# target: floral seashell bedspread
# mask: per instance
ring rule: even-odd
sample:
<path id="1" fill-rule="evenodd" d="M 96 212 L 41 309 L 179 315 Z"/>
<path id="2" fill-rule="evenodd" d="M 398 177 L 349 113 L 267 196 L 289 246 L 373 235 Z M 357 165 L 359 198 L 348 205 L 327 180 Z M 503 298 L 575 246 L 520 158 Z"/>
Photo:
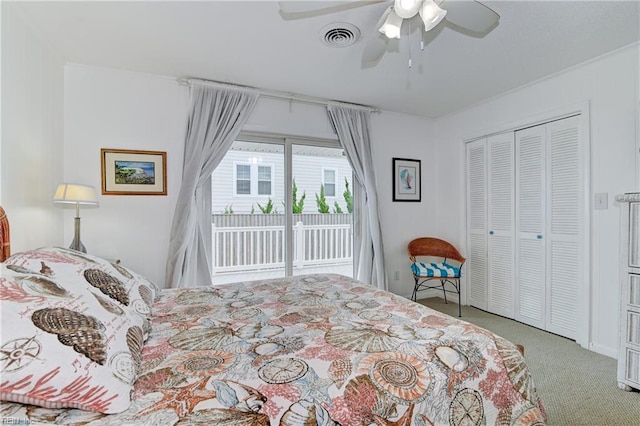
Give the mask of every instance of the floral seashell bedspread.
<path id="1" fill-rule="evenodd" d="M 140 370 L 129 409 L 123 413 L 107 415 L 72 409 L 47 409 L 13 403 L 0 403 L 0 417 L 27 420 L 36 423 L 107 425 L 517 425 L 540 425 L 545 423 L 545 415 L 527 366 L 514 344 L 485 330 L 349 278 L 337 275 L 308 275 L 296 277 L 239 283 L 215 287 L 165 290 L 153 308 L 152 333 L 143 350 Z"/>

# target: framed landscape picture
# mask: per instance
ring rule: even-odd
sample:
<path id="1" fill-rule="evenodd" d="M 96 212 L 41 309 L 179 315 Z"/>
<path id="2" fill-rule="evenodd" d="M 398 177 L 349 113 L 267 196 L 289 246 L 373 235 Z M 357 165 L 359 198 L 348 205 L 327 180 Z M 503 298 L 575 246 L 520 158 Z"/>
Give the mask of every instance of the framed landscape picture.
<path id="1" fill-rule="evenodd" d="M 393 158 L 393 201 L 406 201 L 421 202 L 421 161 L 417 160 L 400 158 Z"/>
<path id="2" fill-rule="evenodd" d="M 102 195 L 167 195 L 166 176 L 166 152 L 116 149 L 106 149 L 102 148 L 101 153 Z"/>

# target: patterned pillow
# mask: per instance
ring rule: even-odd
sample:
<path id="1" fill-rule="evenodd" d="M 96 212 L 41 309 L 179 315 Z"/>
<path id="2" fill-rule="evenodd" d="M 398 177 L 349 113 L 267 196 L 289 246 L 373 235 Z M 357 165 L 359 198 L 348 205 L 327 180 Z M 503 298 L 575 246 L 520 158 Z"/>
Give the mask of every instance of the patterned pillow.
<path id="1" fill-rule="evenodd" d="M 128 409 L 133 382 L 136 378 L 144 340 L 144 326 L 146 319 L 135 308 L 131 309 L 132 302 L 139 299 L 148 306 L 156 295 L 146 281 L 133 282 L 137 277 L 121 280 L 117 268 L 108 262 L 63 249 L 41 249 L 17 254 L 0 265 L 0 294 L 2 334 L 0 340 L 1 364 L 0 399 L 52 408 L 72 407 L 112 414 Z M 150 295 L 138 290 L 143 286 L 149 289 Z"/>
<path id="2" fill-rule="evenodd" d="M 97 291 L 117 301 L 131 312 L 135 313 L 145 319 L 149 319 L 151 315 L 151 308 L 154 301 L 159 294 L 159 289 L 154 283 L 116 262 L 112 262 L 92 255 L 73 250 L 56 247 L 46 247 L 15 254 L 5 261 L 12 268 L 18 268 L 32 272 L 37 272 L 69 283 L 74 288 L 87 288 L 93 292 Z M 79 276 L 76 272 L 81 269 L 83 273 Z"/>

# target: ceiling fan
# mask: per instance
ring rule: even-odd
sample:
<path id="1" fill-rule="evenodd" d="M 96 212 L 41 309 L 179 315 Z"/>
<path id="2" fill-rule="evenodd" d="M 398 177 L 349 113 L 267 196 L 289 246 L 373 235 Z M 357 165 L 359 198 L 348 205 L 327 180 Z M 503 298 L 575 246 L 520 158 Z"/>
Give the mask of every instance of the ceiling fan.
<path id="1" fill-rule="evenodd" d="M 401 29 L 404 22 L 416 20 L 420 20 L 425 32 L 432 30 L 444 20 L 452 24 L 452 28 L 472 36 L 480 37 L 485 35 L 497 25 L 500 17 L 495 11 L 475 0 L 348 0 L 344 1 L 279 1 L 280 15 L 285 19 L 302 19 L 380 3 L 392 3 L 384 12 L 376 25 L 377 34 L 370 38 L 364 49 L 362 57 L 362 65 L 366 67 L 375 65 L 385 52 L 390 39 L 399 39 L 401 35 Z"/>

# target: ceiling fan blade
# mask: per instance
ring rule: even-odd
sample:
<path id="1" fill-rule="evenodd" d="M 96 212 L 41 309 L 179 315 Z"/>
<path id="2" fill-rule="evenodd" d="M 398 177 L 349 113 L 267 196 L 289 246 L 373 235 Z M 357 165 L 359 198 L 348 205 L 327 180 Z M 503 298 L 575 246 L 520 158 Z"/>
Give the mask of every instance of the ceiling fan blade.
<path id="1" fill-rule="evenodd" d="M 280 10 L 280 15 L 285 19 L 300 19 L 323 15 L 378 3 L 388 0 L 346 0 L 344 1 L 282 1 L 278 2 Z"/>
<path id="2" fill-rule="evenodd" d="M 446 20 L 451 23 L 477 33 L 484 33 L 490 30 L 498 23 L 500 16 L 490 8 L 474 0 L 444 0 L 440 5 L 441 8 L 447 10 Z"/>
<path id="3" fill-rule="evenodd" d="M 368 68 L 376 65 L 385 52 L 387 47 L 387 43 L 389 39 L 381 34 L 377 34 L 372 37 L 367 43 L 364 48 L 361 60 L 361 64 L 363 68 Z"/>

